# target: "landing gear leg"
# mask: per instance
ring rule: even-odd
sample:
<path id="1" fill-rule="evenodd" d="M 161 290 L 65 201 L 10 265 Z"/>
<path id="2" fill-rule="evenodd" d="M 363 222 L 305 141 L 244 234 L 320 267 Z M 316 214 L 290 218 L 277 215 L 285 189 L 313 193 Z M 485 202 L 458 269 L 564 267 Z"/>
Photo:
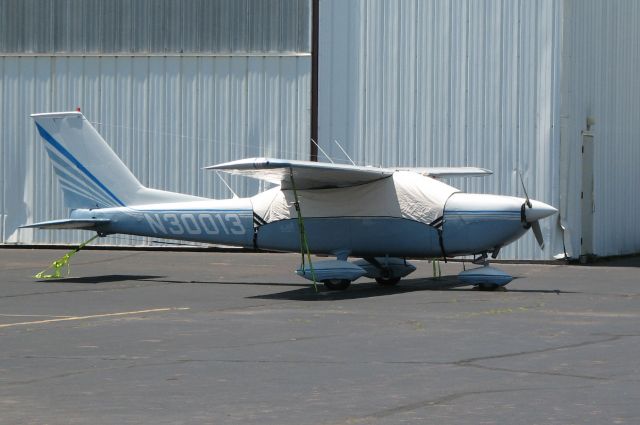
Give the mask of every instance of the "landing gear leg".
<path id="1" fill-rule="evenodd" d="M 472 262 L 473 264 L 485 266 L 489 266 L 488 254 L 486 252 L 484 253 L 483 253 L 479 256 L 473 259 Z"/>

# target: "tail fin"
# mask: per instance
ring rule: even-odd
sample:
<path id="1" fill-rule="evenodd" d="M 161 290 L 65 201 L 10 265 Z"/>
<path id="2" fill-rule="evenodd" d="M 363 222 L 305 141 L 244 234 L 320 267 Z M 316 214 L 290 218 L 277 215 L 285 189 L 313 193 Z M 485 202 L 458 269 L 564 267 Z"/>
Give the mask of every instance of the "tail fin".
<path id="1" fill-rule="evenodd" d="M 145 188 L 118 157 L 82 113 L 78 112 L 32 114 L 36 126 L 45 143 L 46 148 L 63 191 L 65 204 L 68 208 L 99 208 L 125 206 L 145 203 L 176 202 L 203 199 L 191 196 Z"/>

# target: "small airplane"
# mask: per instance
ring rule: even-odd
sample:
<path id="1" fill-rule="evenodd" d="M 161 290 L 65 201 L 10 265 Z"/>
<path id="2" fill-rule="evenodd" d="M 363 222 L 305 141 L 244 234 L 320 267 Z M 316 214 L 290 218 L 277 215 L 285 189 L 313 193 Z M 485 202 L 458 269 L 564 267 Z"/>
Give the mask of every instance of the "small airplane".
<path id="1" fill-rule="evenodd" d="M 70 218 L 24 225 L 25 228 L 63 229 L 83 229 L 97 232 L 99 236 L 114 234 L 128 234 L 287 252 L 302 252 L 302 263 L 296 274 L 304 278 L 323 283 L 328 290 L 344 290 L 355 280 L 363 276 L 374 279 L 381 285 L 392 286 L 416 269 L 406 258 L 450 258 L 458 256 L 475 256 L 474 263 L 482 266 L 461 272 L 457 278 L 463 284 L 489 290 L 504 286 L 512 280 L 512 276 L 489 265 L 488 256 L 496 258 L 502 247 L 518 239 L 531 228 L 540 246 L 545 247 L 538 221 L 557 212 L 551 205 L 527 198 L 465 193 L 438 180 L 446 177 L 490 175 L 492 171 L 472 167 L 450 168 L 384 168 L 264 158 L 251 158 L 205 167 L 209 169 L 264 180 L 277 185 L 252 197 L 217 200 L 148 188 L 140 183 L 80 111 L 32 114 L 63 191 L 65 206 L 71 209 Z M 310 253 L 335 256 L 335 260 L 310 260 Z M 351 263 L 349 257 L 360 258 Z"/>

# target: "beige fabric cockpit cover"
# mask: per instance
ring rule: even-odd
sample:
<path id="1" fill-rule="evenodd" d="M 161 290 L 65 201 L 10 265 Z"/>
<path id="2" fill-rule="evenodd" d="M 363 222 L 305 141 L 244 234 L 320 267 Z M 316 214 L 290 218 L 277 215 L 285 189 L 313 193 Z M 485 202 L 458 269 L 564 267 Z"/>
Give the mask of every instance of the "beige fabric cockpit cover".
<path id="1" fill-rule="evenodd" d="M 429 224 L 442 215 L 445 203 L 450 196 L 459 190 L 438 181 L 412 172 L 398 171 L 390 177 L 366 184 L 344 188 L 328 189 L 300 190 L 298 194 L 303 217 L 391 217 L 404 218 Z M 252 197 L 254 212 L 268 223 L 296 217 L 293 192 L 276 187 Z"/>

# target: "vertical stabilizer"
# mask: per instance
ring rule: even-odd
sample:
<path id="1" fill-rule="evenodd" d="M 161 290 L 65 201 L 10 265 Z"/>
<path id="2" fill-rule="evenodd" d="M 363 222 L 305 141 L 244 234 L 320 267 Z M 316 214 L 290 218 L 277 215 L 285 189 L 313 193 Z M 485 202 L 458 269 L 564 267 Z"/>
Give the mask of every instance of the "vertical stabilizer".
<path id="1" fill-rule="evenodd" d="M 64 193 L 65 205 L 70 208 L 97 208 L 116 207 L 158 202 L 177 202 L 203 199 L 197 197 L 145 188 L 118 157 L 82 113 L 74 112 L 32 114 L 36 126 L 45 143 L 45 147 L 52 162 L 61 187 Z"/>
<path id="2" fill-rule="evenodd" d="M 117 156 L 95 129 L 80 112 L 63 112 L 65 113 L 32 114 L 38 130 L 45 142 L 45 146 L 65 196 L 65 205 L 71 208 L 98 208 L 123 206 L 131 202 L 132 198 L 142 186 L 136 178 Z"/>

